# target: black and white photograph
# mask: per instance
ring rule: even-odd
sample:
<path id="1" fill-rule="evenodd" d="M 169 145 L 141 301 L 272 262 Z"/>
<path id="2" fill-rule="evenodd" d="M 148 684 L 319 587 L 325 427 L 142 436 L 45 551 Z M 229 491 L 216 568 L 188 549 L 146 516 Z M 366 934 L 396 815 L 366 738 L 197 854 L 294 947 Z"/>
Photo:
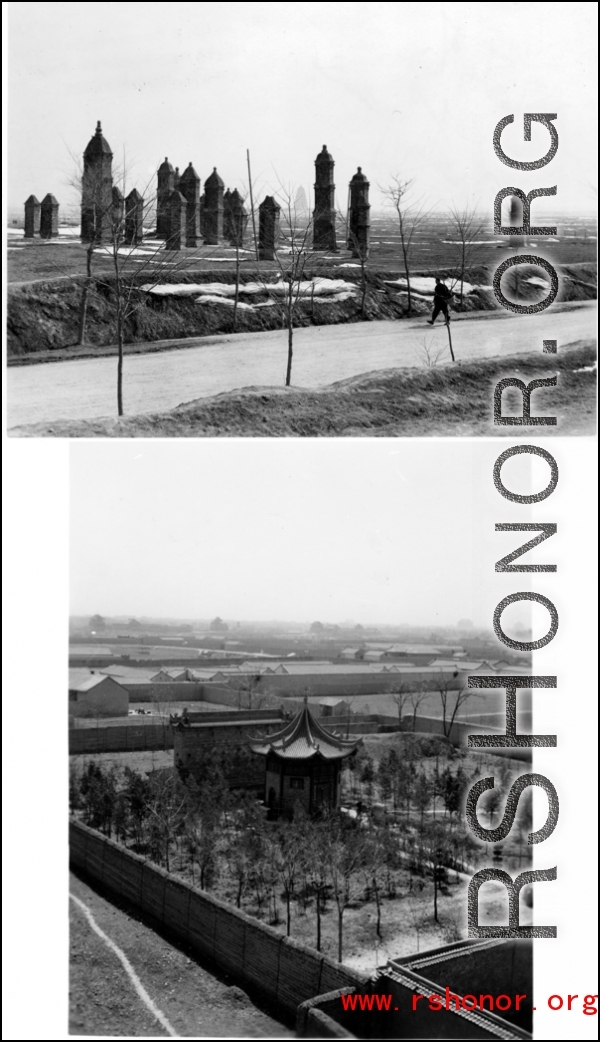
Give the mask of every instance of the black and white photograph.
<path id="1" fill-rule="evenodd" d="M 171 16 L 156 4 L 64 4 L 59 10 L 45 3 L 11 3 L 9 7 L 9 139 L 7 257 L 8 434 L 26 437 L 359 437 L 506 434 L 489 415 L 494 387 L 509 368 L 527 380 L 545 380 L 532 399 L 532 413 L 542 416 L 551 397 L 563 434 L 589 435 L 595 431 L 596 190 L 594 17 L 591 4 L 551 4 L 540 18 L 536 7 L 515 3 L 381 3 L 343 8 L 336 4 L 180 4 Z M 518 411 L 519 396 L 511 387 L 503 394 L 506 414 Z M 550 317 L 559 352 L 542 351 Z M 523 104 L 537 110 L 524 127 Z M 564 107 L 548 114 L 549 95 Z"/>
<path id="2" fill-rule="evenodd" d="M 597 1037 L 597 802 L 597 160 L 597 6 L 590 3 L 270 4 L 4 3 L 3 8 L 4 387 L 3 404 L 5 911 L 6 1038 L 358 1038 L 591 1039 Z"/>
<path id="3" fill-rule="evenodd" d="M 421 442 L 358 446 L 266 446 L 260 498 L 253 501 L 252 444 L 227 444 L 207 458 L 201 444 L 75 445 L 71 454 L 69 677 L 69 782 L 71 866 L 71 1030 L 81 1034 L 144 1034 L 152 1024 L 176 1035 L 317 1036 L 347 1030 L 355 1037 L 422 1037 L 531 1038 L 532 940 L 467 937 L 468 880 L 486 863 L 515 876 L 533 868 L 529 835 L 542 828 L 546 807 L 534 819 L 530 789 L 522 798 L 510 836 L 500 842 L 503 803 L 516 778 L 531 770 L 531 748 L 468 748 L 469 735 L 501 735 L 506 719 L 504 683 L 531 684 L 531 655 L 505 648 L 490 625 L 496 590 L 505 588 L 506 576 L 483 578 L 490 544 L 512 549 L 514 534 L 495 535 L 483 515 L 465 524 L 463 513 L 490 459 L 489 445 Z M 502 626 L 522 642 L 543 631 L 545 610 L 525 603 L 507 608 Z M 507 887 L 488 881 L 478 900 L 481 926 L 503 925 Z M 473 783 L 482 788 L 477 813 L 486 839 L 472 835 L 465 800 Z M 512 487 L 526 489 L 533 482 L 529 460 L 521 456 L 510 467 Z M 518 694 L 517 731 L 531 732 L 531 698 L 525 689 Z M 462 997 L 458 1008 L 432 1008 L 429 996 L 446 988 Z M 134 972 L 153 1000 L 128 1011 Z M 533 889 L 525 885 L 520 898 L 520 925 L 532 924 Z M 196 479 L 179 511 L 165 489 L 185 487 L 190 471 Z M 476 1013 L 464 993 L 489 996 Z M 444 539 L 439 540 L 439 500 L 445 503 Z M 120 952 L 132 968 L 123 974 L 114 960 Z M 523 518 L 519 503 L 505 516 Z M 468 686 L 483 677 L 488 689 Z"/>

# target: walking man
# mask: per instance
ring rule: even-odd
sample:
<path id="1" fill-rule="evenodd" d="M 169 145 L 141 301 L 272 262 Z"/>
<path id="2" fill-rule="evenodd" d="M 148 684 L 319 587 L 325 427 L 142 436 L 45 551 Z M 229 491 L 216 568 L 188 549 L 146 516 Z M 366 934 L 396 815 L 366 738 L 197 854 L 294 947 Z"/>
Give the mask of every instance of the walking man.
<path id="1" fill-rule="evenodd" d="M 448 306 L 453 294 L 446 286 L 439 277 L 436 277 L 436 283 L 434 291 L 434 306 L 431 319 L 427 323 L 433 325 L 437 316 L 441 311 L 447 324 L 450 320 Z"/>

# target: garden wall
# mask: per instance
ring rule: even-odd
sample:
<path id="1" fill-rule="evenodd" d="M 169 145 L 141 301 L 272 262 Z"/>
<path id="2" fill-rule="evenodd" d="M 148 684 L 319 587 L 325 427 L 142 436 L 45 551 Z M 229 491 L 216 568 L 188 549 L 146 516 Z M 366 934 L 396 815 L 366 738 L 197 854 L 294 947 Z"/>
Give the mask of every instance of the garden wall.
<path id="1" fill-rule="evenodd" d="M 450 732 L 449 739 L 454 746 L 466 748 L 469 735 L 502 733 L 499 728 L 461 721 L 455 721 Z M 444 731 L 442 719 L 422 716 L 417 716 L 414 722 L 414 728 L 417 732 L 430 733 L 443 736 Z M 531 750 L 527 748 L 520 748 L 482 747 L 482 752 L 487 750 L 495 755 L 503 755 L 513 759 L 521 760 L 527 762 L 531 762 Z M 401 730 L 409 732 L 413 731 L 413 715 L 402 717 Z"/>
<path id="2" fill-rule="evenodd" d="M 338 964 L 211 896 L 172 876 L 164 870 L 79 822 L 70 821 L 70 854 L 71 864 L 148 915 L 180 941 L 191 945 L 200 957 L 244 986 L 259 993 L 285 1015 L 295 1017 L 298 1005 L 306 1000 L 340 988 L 357 988 L 367 990 L 367 977 Z"/>
<path id="3" fill-rule="evenodd" d="M 447 684 L 449 690 L 460 689 L 464 684 L 464 674 L 459 674 L 455 677 L 452 671 L 436 670 L 433 675 L 431 670 L 392 673 L 355 670 L 348 666 L 348 672 L 332 673 L 318 671 L 286 674 L 260 674 L 253 688 L 253 694 L 258 695 L 264 692 L 283 696 L 290 695 L 303 696 L 308 688 L 312 696 L 340 696 L 368 695 L 397 691 L 400 684 L 407 690 L 418 690 L 422 684 L 427 690 L 438 691 L 441 683 Z M 245 686 L 248 682 L 248 674 L 230 674 L 229 683 L 231 687 Z"/>
<path id="4" fill-rule="evenodd" d="M 69 755 L 110 752 L 148 751 L 173 748 L 174 742 L 173 732 L 168 724 L 135 726 L 125 724 L 121 726 L 105 726 L 69 729 Z"/>

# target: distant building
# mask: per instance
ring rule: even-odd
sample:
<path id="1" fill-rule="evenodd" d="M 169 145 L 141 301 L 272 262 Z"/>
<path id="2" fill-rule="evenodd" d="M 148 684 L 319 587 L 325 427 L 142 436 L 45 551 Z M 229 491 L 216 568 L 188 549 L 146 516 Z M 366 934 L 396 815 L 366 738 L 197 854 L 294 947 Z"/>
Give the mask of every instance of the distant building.
<path id="1" fill-rule="evenodd" d="M 321 717 L 328 717 L 336 715 L 347 714 L 350 708 L 350 702 L 344 698 L 332 696 L 319 699 L 318 705 L 320 710 Z"/>
<path id="2" fill-rule="evenodd" d="M 76 717 L 108 717 L 127 716 L 129 707 L 129 695 L 126 689 L 111 676 L 99 674 L 92 674 L 89 678 L 69 690 L 69 715 Z"/>
<path id="3" fill-rule="evenodd" d="M 161 669 L 153 676 L 150 679 L 152 683 L 158 683 L 165 682 L 169 683 L 183 681 L 192 681 L 196 679 L 192 671 L 185 667 L 177 667 L 170 669 Z"/>

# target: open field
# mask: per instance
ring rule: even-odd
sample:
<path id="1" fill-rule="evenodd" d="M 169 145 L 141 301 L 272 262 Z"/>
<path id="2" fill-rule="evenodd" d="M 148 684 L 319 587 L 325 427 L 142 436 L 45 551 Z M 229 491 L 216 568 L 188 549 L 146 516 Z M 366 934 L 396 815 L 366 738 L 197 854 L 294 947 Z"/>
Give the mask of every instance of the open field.
<path id="1" fill-rule="evenodd" d="M 13 283 L 59 277 L 73 278 L 85 272 L 85 251 L 78 237 L 78 226 L 63 226 L 60 240 L 24 240 L 22 229 L 10 228 L 8 235 L 8 282 Z M 559 217 L 557 221 L 558 235 L 548 243 L 538 239 L 529 244 L 551 254 L 559 265 L 594 261 L 596 252 L 596 224 L 593 218 Z M 453 233 L 449 218 L 433 214 L 415 235 L 413 268 L 444 268 L 456 263 L 456 248 L 452 246 Z M 387 212 L 372 214 L 370 267 L 376 270 L 401 267 L 400 239 L 394 214 Z M 190 272 L 204 272 L 217 261 L 220 269 L 231 270 L 235 267 L 235 250 L 226 246 L 201 246 L 197 249 L 182 249 L 172 264 L 180 269 L 183 265 Z M 478 237 L 481 243 L 477 256 L 483 264 L 497 264 L 497 250 L 506 248 L 506 239 L 493 234 L 493 226 L 490 221 Z M 156 240 L 147 239 L 145 252 L 137 255 L 140 264 L 148 263 L 148 258 L 164 263 L 164 251 Z M 240 257 L 244 268 L 258 268 L 249 237 Z M 110 273 L 112 264 L 111 257 L 99 251 L 94 260 L 96 273 Z M 350 253 L 343 248 L 343 234 L 340 226 L 338 237 L 339 254 L 331 256 L 339 264 L 350 263 Z M 262 262 L 260 267 L 266 271 L 273 266 Z"/>
<path id="2" fill-rule="evenodd" d="M 27 409 L 25 391 L 14 391 L 9 415 L 19 423 L 8 432 L 19 436 L 92 437 L 203 437 L 226 436 L 268 437 L 355 436 L 514 436 L 515 427 L 493 425 L 493 389 L 499 380 L 509 374 L 526 381 L 559 373 L 558 386 L 537 389 L 532 399 L 534 415 L 556 415 L 557 426 L 536 427 L 536 438 L 557 435 L 587 435 L 595 433 L 596 397 L 595 344 L 590 338 L 570 344 L 561 341 L 558 355 L 545 355 L 538 351 L 516 356 L 484 358 L 480 361 L 463 361 L 454 366 L 422 368 L 387 368 L 342 380 L 320 390 L 266 386 L 252 387 L 198 399 L 173 409 L 120 418 L 31 420 L 42 409 L 59 409 L 47 385 Z M 519 401 L 518 391 L 505 391 L 505 414 L 510 415 Z M 96 394 L 98 386 L 81 373 L 81 386 Z M 148 378 L 160 394 L 166 389 L 156 374 Z M 370 358 L 357 352 L 356 364 L 367 368 Z M 399 355 L 396 336 L 390 350 Z M 178 370 L 178 380 L 186 377 Z"/>

